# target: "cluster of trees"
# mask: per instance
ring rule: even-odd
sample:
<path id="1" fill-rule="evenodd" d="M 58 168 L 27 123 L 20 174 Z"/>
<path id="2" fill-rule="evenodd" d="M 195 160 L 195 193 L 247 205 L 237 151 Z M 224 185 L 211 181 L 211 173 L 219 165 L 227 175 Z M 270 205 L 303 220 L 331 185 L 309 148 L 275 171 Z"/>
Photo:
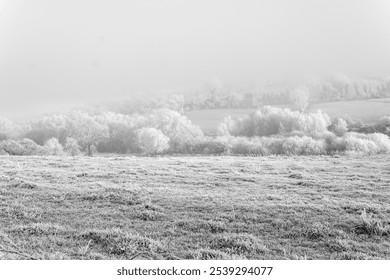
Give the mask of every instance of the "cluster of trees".
<path id="1" fill-rule="evenodd" d="M 242 118 L 235 120 L 229 117 L 225 118 L 219 126 L 218 129 L 218 134 L 221 136 L 239 136 L 252 137 L 257 136 L 259 137 L 277 135 L 281 135 L 294 132 L 301 132 L 310 135 L 326 132 L 331 123 L 330 119 L 327 114 L 320 112 L 307 114 L 299 111 L 293 111 L 289 109 L 282 109 L 268 106 L 264 106 L 255 112 Z"/>
<path id="2" fill-rule="evenodd" d="M 283 83 L 256 85 L 249 87 L 236 88 L 224 86 L 222 82 L 217 79 L 210 80 L 203 87 L 178 90 L 167 91 L 157 97 L 152 97 L 153 93 L 144 94 L 137 98 L 126 100 L 114 101 L 99 105 L 89 111 L 92 113 L 101 113 L 107 111 L 126 115 L 130 115 L 136 113 L 144 114 L 159 109 L 165 108 L 182 113 L 188 111 L 214 109 L 251 108 L 255 108 L 267 105 L 292 105 L 293 108 L 302 112 L 306 110 L 309 105 L 316 103 L 359 99 L 382 98 L 386 98 L 390 97 L 390 79 L 353 81 L 342 75 L 337 75 L 328 79 L 320 80 L 316 79 L 300 83 Z M 151 96 L 146 99 L 145 96 Z"/>
<path id="3" fill-rule="evenodd" d="M 9 120 L 5 118 L 0 116 L 0 141 L 5 140 L 13 136 L 17 133 L 18 129 L 16 125 L 12 122 Z"/>
<path id="4" fill-rule="evenodd" d="M 91 156 L 96 151 L 104 153 L 145 153 L 150 154 L 168 152 L 172 153 L 181 152 L 189 152 L 194 143 L 204 137 L 202 131 L 191 123 L 187 118 L 178 112 L 167 109 L 159 109 L 143 114 L 137 113 L 130 115 L 108 112 L 95 115 L 91 115 L 81 111 L 73 111 L 67 114 L 47 116 L 36 122 L 18 126 L 3 118 L 0 124 L 0 132 L 2 136 L 0 148 L 2 152 L 14 155 L 37 154 L 44 154 L 48 151 L 58 150 L 58 153 L 50 152 L 50 154 L 60 154 L 64 146 L 67 152 L 72 154 L 72 143 L 77 144 L 82 151 Z M 45 151 L 33 148 L 31 153 L 20 148 L 17 144 L 22 144 L 20 139 L 26 139 L 40 147 L 45 147 Z M 15 146 L 14 150 L 8 147 Z"/>
<path id="5" fill-rule="evenodd" d="M 360 122 L 353 122 L 349 124 L 349 130 L 354 132 L 367 134 L 378 133 L 384 134 L 390 136 L 390 116 L 385 116 L 380 119 L 378 123 L 372 124 L 363 124 Z"/>
<path id="6" fill-rule="evenodd" d="M 365 154 L 390 153 L 390 123 L 387 123 L 387 117 L 381 119 L 380 123 L 376 125 L 366 126 L 359 126 L 356 124 L 350 124 L 352 128 L 350 130 L 348 123 L 341 118 L 337 118 L 331 121 L 328 115 L 320 112 L 308 114 L 302 112 L 265 106 L 259 110 L 243 118 L 235 120 L 229 117 L 225 118 L 218 128 L 219 137 L 217 141 L 219 145 L 224 147 L 224 152 L 229 152 L 235 154 L 256 154 L 260 155 L 275 154 L 284 154 L 309 155 L 341 153 L 361 153 Z M 372 128 L 381 128 L 380 131 Z"/>
<path id="7" fill-rule="evenodd" d="M 237 93 L 233 92 L 231 93 L 227 93 L 223 95 L 201 96 L 196 96 L 193 98 L 187 100 L 184 105 L 184 110 L 187 111 L 214 109 L 238 108 L 246 108 L 252 106 L 248 106 L 248 102 L 245 98 L 245 94 L 241 95 Z"/>
<path id="8" fill-rule="evenodd" d="M 92 155 L 95 146 L 108 136 L 108 130 L 106 125 L 98 120 L 98 118 L 81 111 L 72 111 L 70 114 L 54 115 L 44 117 L 37 122 L 31 123 L 23 126 L 20 137 L 30 139 L 39 145 L 45 145 L 49 139 L 56 138 L 61 145 L 66 145 L 68 137 L 76 140 L 80 147 L 88 153 L 88 155 Z"/>
<path id="9" fill-rule="evenodd" d="M 5 155 L 28 156 L 50 156 L 48 155 L 57 156 L 67 155 L 74 156 L 79 155 L 81 151 L 77 141 L 73 138 L 67 138 L 64 146 L 60 144 L 57 138 L 51 138 L 47 140 L 43 146 L 38 144 L 32 140 L 27 138 L 21 140 L 17 140 L 9 139 L 0 141 L 0 155 Z"/>
<path id="10" fill-rule="evenodd" d="M 240 94 L 233 92 L 222 93 L 217 95 L 202 94 L 198 92 L 193 95 L 186 96 L 182 94 L 176 94 L 163 98 L 144 98 L 141 100 L 124 100 L 106 103 L 98 106 L 99 107 L 92 111 L 108 111 L 128 115 L 135 113 L 144 113 L 159 109 L 165 108 L 180 112 L 199 110 L 233 108 L 247 108 L 253 106 L 248 106 L 248 99 L 246 98 L 244 93 Z"/>
<path id="11" fill-rule="evenodd" d="M 270 154 L 303 155 L 309 155 L 343 153 L 360 153 L 367 154 L 390 153 L 390 124 L 389 117 L 383 117 L 378 124 L 369 126 L 349 123 L 340 118 L 332 120 L 325 114 L 320 112 L 307 114 L 303 112 L 266 106 L 251 114 L 239 119 L 225 118 L 218 127 L 218 137 L 205 137 L 199 127 L 195 126 L 184 116 L 178 112 L 168 109 L 158 109 L 143 113 L 136 113 L 129 115 L 111 112 L 104 112 L 92 115 L 82 111 L 73 111 L 67 114 L 46 116 L 38 121 L 26 124 L 16 124 L 3 118 L 0 119 L 0 154 L 17 155 L 77 155 L 82 152 L 91 156 L 96 151 L 103 153 L 128 154 L 240 154 L 266 155 Z"/>
<path id="12" fill-rule="evenodd" d="M 324 133 L 313 136 L 309 136 L 298 133 L 286 135 L 277 135 L 269 137 L 243 137 L 237 136 L 223 137 L 219 137 L 213 140 L 213 152 L 217 154 L 257 155 L 321 155 L 344 154 L 362 154 L 366 155 L 390 153 L 390 140 L 388 136 L 379 133 L 369 134 L 365 134 L 352 132 L 348 132 L 341 136 L 339 136 L 329 131 Z"/>
<path id="13" fill-rule="evenodd" d="M 187 118 L 178 112 L 167 109 L 158 109 L 145 114 L 137 114 L 127 115 L 112 113 L 106 113 L 98 117 L 100 121 L 107 125 L 109 134 L 98 146 L 98 151 L 112 153 L 158 153 L 167 152 L 172 153 L 187 152 L 191 152 L 191 148 L 197 140 L 198 141 L 204 137 L 203 133 L 199 127 L 193 125 Z"/>
<path id="14" fill-rule="evenodd" d="M 339 76 L 327 81 L 320 82 L 310 85 L 311 98 L 312 102 L 326 102 L 346 100 L 366 99 L 379 98 L 390 98 L 390 79 L 380 80 L 370 80 L 364 81 L 354 82 L 347 78 L 342 76 Z"/>
<path id="15" fill-rule="evenodd" d="M 223 86 L 218 80 L 213 80 L 201 91 L 196 94 L 191 94 L 192 98 L 185 98 L 184 110 L 197 110 L 208 109 L 231 108 L 240 108 L 257 107 L 261 105 L 274 105 L 289 104 L 294 105 L 295 109 L 303 111 L 307 108 L 309 104 L 324 102 L 329 102 L 347 100 L 367 99 L 376 98 L 390 98 L 390 79 L 378 79 L 356 80 L 354 81 L 343 75 L 339 74 L 326 79 L 314 79 L 298 84 L 281 83 L 274 86 L 268 85 L 254 86 L 250 88 L 238 89 L 233 90 Z"/>
<path id="16" fill-rule="evenodd" d="M 102 113 L 107 111 L 126 115 L 130 115 L 136 113 L 144 114 L 155 110 L 162 109 L 168 109 L 182 113 L 185 109 L 185 105 L 186 101 L 184 95 L 177 93 L 164 97 L 157 98 L 151 97 L 147 97 L 144 95 L 139 98 L 136 98 L 121 100 L 107 102 L 100 104 L 94 108 L 89 108 L 90 112 L 95 114 L 98 113 Z"/>

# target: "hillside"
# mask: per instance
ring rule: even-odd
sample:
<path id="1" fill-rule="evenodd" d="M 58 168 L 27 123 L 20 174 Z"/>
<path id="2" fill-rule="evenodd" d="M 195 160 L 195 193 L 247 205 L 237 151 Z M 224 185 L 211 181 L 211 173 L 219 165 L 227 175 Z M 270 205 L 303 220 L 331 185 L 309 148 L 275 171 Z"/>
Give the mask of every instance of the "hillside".
<path id="1" fill-rule="evenodd" d="M 328 114 L 331 118 L 338 117 L 354 120 L 360 120 L 365 123 L 374 123 L 381 117 L 385 115 L 390 115 L 390 98 L 385 99 L 371 99 L 363 100 L 345 101 L 313 104 L 309 109 L 308 112 L 314 112 L 320 110 Z M 192 111 L 185 114 L 192 122 L 197 125 L 207 134 L 212 135 L 216 133 L 216 130 L 219 124 L 225 117 L 230 115 L 231 117 L 236 118 L 244 116 L 256 110 L 254 109 L 215 109 L 213 110 Z M 291 108 L 291 105 L 276 105 L 273 107 L 286 108 Z"/>
<path id="2" fill-rule="evenodd" d="M 390 203 L 390 180 L 389 155 L 362 158 L 356 157 L 162 157 L 94 157 L 0 157 L 0 259 L 238 259 L 390 259 L 389 225 Z"/>

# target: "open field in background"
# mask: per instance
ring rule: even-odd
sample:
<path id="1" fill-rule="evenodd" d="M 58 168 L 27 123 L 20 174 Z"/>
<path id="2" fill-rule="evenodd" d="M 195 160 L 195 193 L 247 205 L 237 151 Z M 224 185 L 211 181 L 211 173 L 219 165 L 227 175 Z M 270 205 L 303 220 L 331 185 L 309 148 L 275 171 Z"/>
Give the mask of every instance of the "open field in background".
<path id="1" fill-rule="evenodd" d="M 365 123 L 374 123 L 378 121 L 381 116 L 390 115 L 390 98 L 384 99 L 378 99 L 358 100 L 323 103 L 311 105 L 307 112 L 315 112 L 318 110 L 322 110 L 322 112 L 326 113 L 332 118 L 337 117 L 348 118 L 352 120 L 360 120 Z M 185 115 L 191 120 L 193 124 L 198 125 L 207 135 L 214 135 L 219 124 L 225 117 L 230 115 L 233 118 L 237 118 L 242 117 L 255 111 L 257 109 L 214 109 L 212 110 L 207 110 L 186 112 Z M 285 108 L 293 108 L 289 105 L 276 105 L 272 107 Z"/>
<path id="2" fill-rule="evenodd" d="M 188 117 L 189 120 L 195 125 L 199 126 L 203 132 L 207 135 L 212 135 L 216 134 L 217 127 L 222 121 L 225 117 L 230 116 L 234 119 L 245 116 L 256 110 L 254 109 L 212 109 L 210 110 L 205 110 L 193 111 L 185 112 L 184 115 Z"/>
<path id="3" fill-rule="evenodd" d="M 326 113 L 331 117 L 338 117 L 349 118 L 352 120 L 360 120 L 365 123 L 374 123 L 378 121 L 382 117 L 385 115 L 390 115 L 390 98 L 385 99 L 373 99 L 363 100 L 345 101 L 335 102 L 316 104 L 310 107 L 310 112 L 315 112 L 319 109 Z"/>
<path id="4" fill-rule="evenodd" d="M 362 158 L 354 157 L 164 157 L 159 158 L 115 157 L 65 157 L 0 157 L 0 259 L 233 259 L 390 259 L 390 159 L 388 155 Z"/>

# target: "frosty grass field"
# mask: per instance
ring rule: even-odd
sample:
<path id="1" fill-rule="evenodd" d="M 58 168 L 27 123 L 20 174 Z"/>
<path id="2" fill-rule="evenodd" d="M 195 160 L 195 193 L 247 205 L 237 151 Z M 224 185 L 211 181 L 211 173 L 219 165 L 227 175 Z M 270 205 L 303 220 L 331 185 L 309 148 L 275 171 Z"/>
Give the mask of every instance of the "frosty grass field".
<path id="1" fill-rule="evenodd" d="M 3 226 L 0 230 L 0 259 L 390 259 L 390 174 L 389 155 L 369 157 L 336 156 L 286 157 L 282 156 L 266 157 L 123 157 L 0 157 L 0 221 Z"/>

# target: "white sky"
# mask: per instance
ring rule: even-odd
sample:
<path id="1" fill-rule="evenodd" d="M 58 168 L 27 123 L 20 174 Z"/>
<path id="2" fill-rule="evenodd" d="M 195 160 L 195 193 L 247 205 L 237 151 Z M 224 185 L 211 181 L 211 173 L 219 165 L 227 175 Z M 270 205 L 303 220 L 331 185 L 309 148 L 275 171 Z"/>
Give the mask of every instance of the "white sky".
<path id="1" fill-rule="evenodd" d="M 94 100 L 129 97 L 134 91 L 183 87 L 202 83 L 208 79 L 216 77 L 227 83 L 238 83 L 263 77 L 284 77 L 315 74 L 334 71 L 375 75 L 388 75 L 390 71 L 390 1 L 384 0 L 192 0 L 0 0 L 0 115 L 15 117 Z"/>

